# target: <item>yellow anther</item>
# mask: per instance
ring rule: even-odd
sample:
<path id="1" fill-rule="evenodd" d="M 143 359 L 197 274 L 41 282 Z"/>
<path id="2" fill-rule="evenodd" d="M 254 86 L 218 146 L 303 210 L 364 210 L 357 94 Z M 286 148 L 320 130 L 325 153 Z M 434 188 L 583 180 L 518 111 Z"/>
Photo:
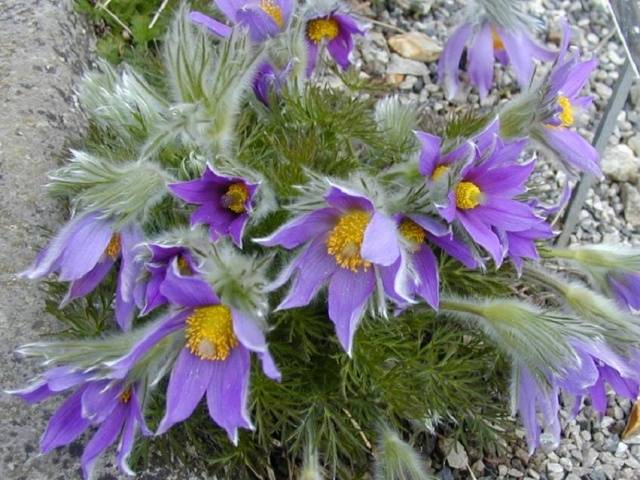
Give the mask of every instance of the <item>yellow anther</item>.
<path id="1" fill-rule="evenodd" d="M 471 182 L 465 181 L 458 183 L 455 189 L 455 194 L 456 206 L 460 209 L 466 210 L 474 208 L 480 204 L 482 193 L 478 186 Z"/>
<path id="2" fill-rule="evenodd" d="M 279 5 L 273 0 L 261 0 L 260 5 L 260 9 L 264 11 L 268 15 L 269 15 L 279 28 L 282 29 L 284 26 L 284 20 L 283 13 Z"/>
<path id="3" fill-rule="evenodd" d="M 399 231 L 402 237 L 409 242 L 413 244 L 418 245 L 424 243 L 426 239 L 426 233 L 424 229 L 419 225 L 412 220 L 408 219 L 403 219 L 399 226 Z"/>
<path id="4" fill-rule="evenodd" d="M 438 180 L 449 171 L 450 167 L 447 165 L 438 165 L 434 170 L 432 174 L 431 178 L 434 182 Z"/>
<path id="5" fill-rule="evenodd" d="M 496 29 L 492 28 L 493 47 L 495 51 L 501 51 L 505 49 L 504 43 L 503 42 Z"/>
<path id="6" fill-rule="evenodd" d="M 323 39 L 332 40 L 338 36 L 339 32 L 339 23 L 333 18 L 316 18 L 318 19 L 313 19 L 308 22 L 306 30 L 308 39 L 316 43 L 320 43 Z"/>
<path id="7" fill-rule="evenodd" d="M 119 255 L 121 250 L 121 240 L 119 234 L 113 234 L 105 250 L 105 254 L 115 260 Z"/>
<path id="8" fill-rule="evenodd" d="M 128 388 L 120 394 L 119 398 L 120 402 L 125 403 L 125 404 L 129 402 L 131 398 L 131 388 Z"/>
<path id="9" fill-rule="evenodd" d="M 192 270 L 186 258 L 182 255 L 180 255 L 177 261 L 179 273 L 186 276 L 193 274 Z"/>
<path id="10" fill-rule="evenodd" d="M 186 321 L 185 335 L 187 348 L 195 355 L 204 360 L 225 360 L 229 355 L 232 349 L 239 345 L 234 332 L 231 312 L 228 307 L 221 305 L 213 305 L 205 307 L 196 308 Z"/>
<path id="11" fill-rule="evenodd" d="M 568 97 L 563 95 L 559 95 L 557 101 L 558 105 L 561 107 L 561 111 L 559 115 L 559 118 L 562 123 L 562 126 L 567 127 L 573 126 L 574 122 L 574 118 L 573 107 Z"/>
<path id="12" fill-rule="evenodd" d="M 327 248 L 327 252 L 334 257 L 337 264 L 341 267 L 356 272 L 362 267 L 366 271 L 372 264 L 362 258 L 360 251 L 364 237 L 364 233 L 371 218 L 371 214 L 362 210 L 354 210 L 343 215 L 333 229 L 332 229 L 326 242 Z"/>
<path id="13" fill-rule="evenodd" d="M 236 183 L 229 186 L 226 193 L 222 197 L 222 205 L 233 212 L 238 214 L 243 213 L 246 211 L 245 205 L 249 195 L 248 189 L 244 183 Z"/>

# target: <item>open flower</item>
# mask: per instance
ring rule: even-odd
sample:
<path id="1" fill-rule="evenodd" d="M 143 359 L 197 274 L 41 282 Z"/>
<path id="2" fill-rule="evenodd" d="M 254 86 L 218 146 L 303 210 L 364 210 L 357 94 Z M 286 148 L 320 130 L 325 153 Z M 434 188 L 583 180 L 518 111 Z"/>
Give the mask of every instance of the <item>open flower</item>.
<path id="1" fill-rule="evenodd" d="M 437 246 L 469 268 L 476 268 L 478 264 L 467 246 L 455 238 L 448 228 L 430 218 L 423 215 L 412 214 L 398 217 L 398 228 L 402 245 L 401 258 L 397 259 L 395 263 L 388 267 L 381 267 L 383 283 L 388 295 L 399 304 L 405 304 L 407 300 L 394 293 L 396 289 L 393 284 L 407 282 L 408 286 L 403 288 L 413 296 L 418 296 L 422 298 L 434 309 L 439 309 L 439 276 L 437 259 L 432 250 L 431 246 Z M 408 278 L 398 280 L 399 275 Z"/>
<path id="2" fill-rule="evenodd" d="M 211 240 L 216 241 L 220 236 L 230 235 L 234 243 L 241 248 L 243 232 L 252 210 L 252 201 L 259 185 L 251 183 L 241 177 L 225 176 L 218 173 L 208 164 L 204 173 L 200 179 L 170 184 L 169 189 L 177 197 L 187 202 L 200 205 L 191 216 L 190 221 L 191 225 L 205 224 L 209 226 Z"/>
<path id="3" fill-rule="evenodd" d="M 86 295 L 93 291 L 107 275 L 115 263 L 120 259 L 120 267 L 116 295 L 116 318 L 119 325 L 126 330 L 130 327 L 136 305 L 140 305 L 142 301 L 142 286 L 137 280 L 140 270 L 140 265 L 136 258 L 136 247 L 142 239 L 142 233 L 136 225 L 128 225 L 116 232 L 111 221 L 103 218 L 98 212 L 88 212 L 69 221 L 38 256 L 33 265 L 22 274 L 30 279 L 43 278 L 53 272 L 58 272 L 58 280 L 70 282 L 69 289 L 63 301 L 63 305 L 75 299 Z"/>
<path id="4" fill-rule="evenodd" d="M 293 278 L 291 290 L 278 308 L 285 309 L 305 306 L 313 299 L 322 286 L 328 282 L 328 301 L 329 317 L 335 325 L 338 338 L 345 351 L 351 353 L 355 331 L 361 319 L 368 301 L 376 287 L 377 267 L 393 265 L 400 255 L 400 250 L 396 224 L 390 217 L 375 209 L 373 203 L 363 195 L 333 185 L 325 197 L 327 206 L 297 218 L 285 224 L 270 236 L 256 241 L 265 246 L 280 245 L 288 250 L 304 245 L 303 250 L 281 276 L 280 285 Z"/>
<path id="5" fill-rule="evenodd" d="M 45 454 L 58 447 L 70 444 L 92 426 L 98 426 L 96 431 L 85 447 L 81 459 L 82 470 L 85 479 L 90 478 L 95 461 L 111 445 L 118 441 L 116 452 L 119 467 L 125 474 L 134 475 L 128 465 L 128 458 L 132 450 L 136 435 L 139 430 L 145 435 L 152 434 L 146 426 L 142 412 L 140 398 L 141 390 L 138 385 L 129 384 L 124 381 L 90 380 L 87 375 L 66 367 L 56 367 L 44 373 L 41 380 L 24 389 L 11 392 L 29 403 L 39 402 L 64 391 L 75 387 L 75 391 L 62 403 L 51 417 L 40 442 L 40 451 Z"/>
<path id="6" fill-rule="evenodd" d="M 150 243 L 146 245 L 150 252 L 151 256 L 144 266 L 149 273 L 149 279 L 146 285 L 145 298 L 145 303 L 141 313 L 145 315 L 160 306 L 167 303 L 166 297 L 161 293 L 160 288 L 165 279 L 166 275 L 168 269 L 175 259 L 179 269 L 183 275 L 193 274 L 198 270 L 194 259 L 190 251 L 185 247 L 178 245 L 167 245 Z"/>
<path id="7" fill-rule="evenodd" d="M 167 393 L 166 412 L 158 428 L 158 434 L 165 432 L 175 424 L 189 418 L 205 394 L 210 415 L 214 422 L 225 429 L 230 439 L 236 444 L 239 428 L 253 428 L 247 409 L 247 400 L 250 370 L 250 351 L 256 352 L 261 360 L 265 374 L 274 379 L 280 379 L 280 374 L 269 352 L 264 334 L 258 325 L 258 321 L 249 314 L 223 304 L 207 282 L 197 275 L 185 276 L 181 274 L 177 259 L 174 260 L 160 289 L 172 306 L 179 308 L 156 323 L 152 330 L 135 344 L 128 354 L 110 364 L 115 376 L 123 376 L 151 349 L 170 334 L 182 335 L 184 341 L 171 372 Z"/>
<path id="8" fill-rule="evenodd" d="M 284 31 L 288 25 L 293 8 L 293 0 L 215 0 L 216 7 L 234 24 L 242 25 L 248 27 L 250 38 L 255 42 L 261 42 Z M 190 13 L 189 18 L 195 23 L 205 26 L 215 34 L 222 37 L 228 37 L 232 31 L 230 27 L 200 12 L 195 11 Z"/>
<path id="9" fill-rule="evenodd" d="M 307 75 L 311 75 L 315 69 L 320 48 L 323 42 L 326 41 L 327 48 L 331 56 L 338 65 L 344 70 L 348 69 L 350 62 L 350 56 L 354 45 L 352 35 L 364 35 L 365 31 L 357 23 L 351 16 L 333 11 L 329 13 L 316 16 L 308 20 L 306 25 L 305 38 L 308 49 Z"/>
<path id="10" fill-rule="evenodd" d="M 494 58 L 504 65 L 512 65 L 518 81 L 523 88 L 531 82 L 535 66 L 535 59 L 550 61 L 555 58 L 555 53 L 546 49 L 536 42 L 530 32 L 532 23 L 520 9 L 518 2 L 500 2 L 499 13 L 492 0 L 478 0 L 475 8 L 471 8 L 466 21 L 457 27 L 448 40 L 439 59 L 438 70 L 439 81 L 444 84 L 449 99 L 455 97 L 459 86 L 459 66 L 465 47 L 467 51 L 467 66 L 471 83 L 477 87 L 481 98 L 485 98 L 493 83 Z"/>
<path id="11" fill-rule="evenodd" d="M 585 171 L 597 176 L 602 176 L 599 160 L 599 155 L 593 146 L 574 130 L 577 112 L 590 106 L 592 102 L 592 96 L 581 96 L 580 93 L 593 71 L 597 66 L 597 60 L 580 61 L 577 53 L 569 54 L 568 47 L 570 36 L 570 28 L 565 24 L 565 32 L 558 58 L 544 85 L 545 91 L 544 98 L 538 114 L 539 119 L 532 134 L 536 139 L 555 152 L 569 170 Z"/>
<path id="12" fill-rule="evenodd" d="M 449 222 L 457 222 L 468 232 L 472 239 L 484 248 L 493 258 L 496 264 L 500 265 L 508 252 L 507 236 L 512 233 L 527 232 L 532 237 L 539 230 L 542 219 L 535 214 L 533 208 L 527 204 L 514 199 L 516 195 L 524 193 L 526 189 L 525 185 L 534 167 L 534 163 L 518 164 L 517 160 L 526 142 L 520 141 L 506 143 L 494 134 L 492 142 L 487 141 L 495 127 L 491 127 L 473 141 L 474 148 L 470 157 L 462 154 L 461 146 L 448 156 L 440 154 L 442 140 L 438 137 L 418 132 L 422 145 L 421 165 L 420 169 L 427 177 L 427 181 L 432 181 L 448 171 L 455 163 L 458 170 L 445 203 L 439 207 L 439 212 L 443 218 Z M 465 153 L 470 150 L 466 147 Z"/>

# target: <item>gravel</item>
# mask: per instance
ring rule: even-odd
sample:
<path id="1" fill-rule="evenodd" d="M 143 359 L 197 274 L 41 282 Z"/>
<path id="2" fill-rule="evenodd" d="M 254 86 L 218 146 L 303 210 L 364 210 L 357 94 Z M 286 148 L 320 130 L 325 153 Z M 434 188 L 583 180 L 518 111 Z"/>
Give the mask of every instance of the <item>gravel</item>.
<path id="1" fill-rule="evenodd" d="M 61 220 L 60 209 L 48 200 L 40 186 L 45 182 L 45 172 L 66 154 L 63 140 L 80 132 L 82 122 L 70 91 L 87 57 L 90 36 L 71 12 L 71 1 L 37 0 L 10 2 L 0 0 L 0 64 L 3 87 L 0 92 L 4 115 L 0 119 L 0 184 L 11 198 L 3 197 L 0 244 L 0 328 L 4 341 L 2 345 L 2 388 L 10 388 L 23 383 L 34 371 L 34 366 L 13 356 L 14 347 L 48 330 L 53 323 L 42 316 L 43 298 L 38 289 L 18 280 L 11 273 L 24 267 L 42 242 L 41 225 L 54 230 Z M 588 406 L 572 420 L 566 410 L 561 411 L 563 431 L 561 443 L 555 451 L 539 451 L 531 457 L 527 456 L 523 429 L 516 430 L 517 439 L 508 448 L 510 453 L 500 458 L 476 458 L 469 452 L 468 469 L 460 461 L 465 455 L 458 451 L 452 462 L 457 468 L 443 467 L 440 478 L 462 477 L 470 471 L 475 478 L 504 478 L 584 480 L 634 479 L 640 477 L 640 444 L 621 442 L 619 437 L 631 408 L 631 402 L 610 395 L 608 412 L 601 419 Z M 369 76 L 385 79 L 407 99 L 430 111 L 444 113 L 464 107 L 483 108 L 476 93 L 464 91 L 450 103 L 436 83 L 436 62 L 412 62 L 390 51 L 386 39 L 401 32 L 420 32 L 442 46 L 462 4 L 458 0 L 374 2 L 390 6 L 377 12 L 368 10 L 370 4 L 353 1 L 354 9 L 388 26 L 376 24 L 355 53 L 355 61 Z M 591 138 L 626 56 L 612 29 L 612 23 L 601 0 L 534 0 L 529 3 L 532 12 L 541 16 L 549 25 L 548 42 L 557 45 L 560 38 L 559 18 L 567 13 L 573 26 L 575 44 L 597 56 L 601 63 L 588 88 L 595 97 L 595 108 L 586 116 L 582 133 Z M 32 409 L 6 396 L 1 396 L 0 434 L 3 439 L 0 479 L 28 479 L 72 478 L 77 476 L 79 445 L 45 457 L 36 455 L 37 441 L 51 407 Z M 604 242 L 640 245 L 640 187 L 637 173 L 629 170 L 626 175 L 613 174 L 597 185 L 589 195 L 572 242 Z M 623 152 L 630 165 L 639 166 L 640 84 L 636 83 L 609 143 L 613 151 Z M 538 163 L 536 187 L 553 201 L 567 178 L 542 154 Z M 497 69 L 496 87 L 484 104 L 490 106 L 517 93 L 513 76 L 503 69 Z M 168 478 L 165 473 L 156 475 L 145 473 L 143 478 Z M 113 478 L 109 472 L 99 478 Z"/>
<path id="2" fill-rule="evenodd" d="M 474 478 L 574 480 L 640 479 L 640 444 L 621 442 L 619 438 L 631 409 L 630 401 L 610 395 L 607 412 L 601 419 L 588 405 L 573 419 L 566 409 L 561 411 L 563 434 L 559 447 L 553 451 L 539 449 L 531 458 L 527 455 L 523 429 L 516 429 L 517 440 L 507 447 L 511 453 L 498 459 L 470 457 L 470 466 L 455 472 L 458 479 L 469 475 L 470 470 Z M 450 29 L 456 22 L 456 14 L 465 3 L 455 0 L 435 1 L 420 14 L 413 14 L 410 8 L 403 9 L 397 5 L 378 13 L 377 20 L 388 26 L 373 25 L 374 39 L 370 36 L 360 42 L 356 59 L 362 69 L 374 77 L 385 71 L 387 83 L 396 87 L 400 95 L 428 112 L 448 112 L 465 108 L 481 109 L 490 107 L 517 94 L 518 90 L 511 74 L 501 67 L 496 70 L 495 87 L 483 106 L 474 90 L 465 89 L 451 102 L 447 101 L 441 88 L 437 85 L 436 62 L 422 62 L 429 74 L 413 65 L 401 72 L 399 59 L 381 40 L 381 35 L 388 39 L 398 34 L 398 29 L 408 32 L 419 32 L 430 36 L 434 45 L 445 43 Z M 636 80 L 624 111 L 620 114 L 603 160 L 606 177 L 596 185 L 589 194 L 576 231 L 571 238 L 571 243 L 619 243 L 640 245 L 640 128 L 640 83 Z M 550 28 L 546 40 L 550 47 L 557 47 L 561 37 L 560 17 L 568 15 L 573 31 L 572 43 L 598 58 L 599 65 L 587 88 L 594 97 L 594 107 L 581 118 L 581 134 L 591 140 L 625 58 L 625 52 L 613 30 L 613 23 L 602 0 L 536 0 L 528 2 L 531 12 L 541 17 Z M 558 198 L 567 177 L 548 156 L 543 153 L 538 156 L 536 175 L 532 187 L 551 203 Z M 439 472 L 440 478 L 450 478 L 450 470 Z M 536 74 L 541 75 L 546 71 L 543 65 Z"/>

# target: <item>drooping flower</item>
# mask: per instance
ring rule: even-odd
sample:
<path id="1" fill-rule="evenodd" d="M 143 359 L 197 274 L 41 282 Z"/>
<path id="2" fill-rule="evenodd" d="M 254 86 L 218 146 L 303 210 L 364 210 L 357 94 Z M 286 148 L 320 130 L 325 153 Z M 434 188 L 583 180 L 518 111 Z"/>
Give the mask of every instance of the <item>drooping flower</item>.
<path id="1" fill-rule="evenodd" d="M 616 394 L 634 401 L 640 392 L 640 356 L 637 351 L 630 351 L 628 359 L 612 351 L 605 343 L 598 341 L 573 340 L 571 343 L 577 356 L 578 361 L 567 367 L 562 375 L 548 375 L 542 385 L 525 367 L 519 367 L 518 374 L 517 406 L 526 432 L 530 455 L 539 446 L 541 429 L 548 435 L 554 448 L 559 444 L 560 438 L 559 407 L 558 396 L 561 391 L 574 398 L 573 412 L 574 416 L 581 410 L 584 398 L 590 398 L 591 404 L 597 412 L 604 413 L 607 407 L 606 385 L 612 388 Z"/>
<path id="2" fill-rule="evenodd" d="M 617 272 L 608 274 L 607 277 L 609 286 L 615 298 L 620 305 L 630 310 L 635 311 L 640 310 L 640 273 L 628 273 Z"/>
<path id="3" fill-rule="evenodd" d="M 350 56 L 354 46 L 353 39 L 353 35 L 364 35 L 365 31 L 352 17 L 346 14 L 333 10 L 331 12 L 315 16 L 307 21 L 305 32 L 305 38 L 308 49 L 307 70 L 307 75 L 311 75 L 315 69 L 318 57 L 322 43 L 326 41 L 327 49 L 329 53 L 336 63 L 344 70 L 348 69 L 350 62 Z"/>
<path id="4" fill-rule="evenodd" d="M 216 7 L 234 24 L 246 26 L 249 31 L 250 38 L 255 42 L 261 42 L 282 32 L 287 28 L 293 8 L 293 0 L 215 0 Z M 205 26 L 216 35 L 223 37 L 228 37 L 232 31 L 230 27 L 200 12 L 195 11 L 190 13 L 189 17 L 192 22 Z"/>
<path id="5" fill-rule="evenodd" d="M 292 220 L 282 226 L 270 236 L 255 241 L 265 246 L 279 245 L 289 250 L 304 245 L 303 250 L 283 273 L 278 284 L 281 285 L 293 277 L 291 290 L 278 307 L 284 309 L 306 306 L 313 299 L 323 285 L 328 284 L 328 314 L 335 326 L 338 338 L 345 351 L 351 354 L 354 334 L 361 319 L 368 301 L 374 292 L 379 267 L 392 265 L 401 256 L 396 224 L 394 220 L 375 208 L 371 200 L 361 194 L 333 185 L 324 198 L 327 206 Z M 405 297 L 403 292 L 395 291 L 396 296 Z"/>
<path id="6" fill-rule="evenodd" d="M 597 59 L 592 59 L 588 61 L 580 61 L 578 53 L 568 54 L 568 47 L 570 36 L 570 28 L 565 23 L 565 33 L 557 60 L 544 85 L 545 91 L 543 100 L 539 108 L 538 116 L 539 120 L 535 124 L 531 135 L 556 153 L 570 171 L 587 172 L 600 177 L 602 173 L 599 163 L 599 155 L 593 146 L 574 130 L 577 112 L 590 106 L 592 102 L 592 96 L 581 96 L 580 93 L 592 72 L 597 66 Z"/>
<path id="7" fill-rule="evenodd" d="M 208 164 L 204 173 L 200 179 L 170 184 L 169 189 L 177 197 L 189 203 L 200 205 L 192 214 L 190 220 L 191 225 L 204 224 L 209 225 L 210 236 L 212 241 L 216 241 L 220 236 L 229 235 L 237 246 L 241 247 L 243 233 L 253 207 L 252 201 L 259 185 L 251 183 L 242 177 L 226 176 L 218 173 Z"/>
<path id="8" fill-rule="evenodd" d="M 116 319 L 121 328 L 128 329 L 131 325 L 136 304 L 141 306 L 143 287 L 137 280 L 140 270 L 140 265 L 136 258 L 136 248 L 142 239 L 142 233 L 136 225 L 128 225 L 117 231 L 110 220 L 102 218 L 99 212 L 88 212 L 72 219 L 65 225 L 38 256 L 33 265 L 22 274 L 31 279 L 43 278 L 53 272 L 58 272 L 58 280 L 70 282 L 69 290 L 63 301 L 63 305 L 73 300 L 88 294 L 96 288 L 107 275 L 115 263 L 120 259 L 120 265 L 116 295 Z"/>
<path id="9" fill-rule="evenodd" d="M 80 373 L 68 367 L 56 367 L 44 373 L 41 379 L 25 389 L 11 392 L 29 403 L 36 403 L 67 390 L 75 387 L 75 391 L 62 403 L 51 417 L 40 442 L 40 451 L 45 454 L 58 447 L 69 444 L 93 426 L 98 428 L 85 446 L 81 459 L 82 470 L 85 479 L 90 478 L 95 461 L 108 447 L 118 441 L 116 453 L 119 468 L 126 474 L 134 475 L 128 464 L 128 458 L 132 450 L 137 432 L 141 431 L 143 435 L 151 435 L 145 423 L 140 400 L 141 386 L 123 381 L 91 380 L 86 373 Z"/>
<path id="10" fill-rule="evenodd" d="M 457 222 L 468 232 L 472 239 L 484 248 L 493 258 L 496 264 L 500 265 L 509 251 L 508 242 L 508 235 L 512 233 L 529 232 L 527 235 L 535 237 L 535 232 L 540 231 L 541 218 L 537 216 L 531 206 L 513 198 L 527 191 L 525 185 L 534 167 L 534 162 L 519 164 L 517 160 L 525 145 L 524 140 L 505 143 L 496 134 L 488 135 L 497 127 L 490 127 L 480 136 L 472 140 L 473 148 L 465 147 L 457 147 L 449 156 L 440 154 L 442 138 L 423 133 L 418 133 L 422 146 L 420 170 L 427 177 L 427 181 L 437 180 L 455 164 L 457 168 L 445 203 L 439 207 L 440 215 L 449 222 Z"/>
<path id="11" fill-rule="evenodd" d="M 422 298 L 434 309 L 438 309 L 439 303 L 439 276 L 437 259 L 432 250 L 431 246 L 437 246 L 469 268 L 476 268 L 478 264 L 467 246 L 455 238 L 448 228 L 427 216 L 415 214 L 398 217 L 398 228 L 402 246 L 401 255 L 392 266 L 381 267 L 383 283 L 388 294 L 393 300 L 402 305 L 406 300 L 394 293 L 398 276 L 408 276 L 406 280 L 400 280 L 400 283 L 407 282 L 405 289 L 413 296 L 418 296 Z"/>
<path id="12" fill-rule="evenodd" d="M 522 10 L 518 2 L 497 2 L 493 0 L 477 0 L 469 10 L 466 21 L 459 25 L 449 38 L 439 59 L 438 70 L 439 81 L 444 85 L 449 99 L 455 97 L 459 86 L 459 66 L 465 47 L 467 52 L 467 68 L 470 80 L 478 89 L 481 99 L 485 98 L 493 83 L 494 58 L 504 65 L 512 65 L 519 84 L 524 88 L 531 82 L 535 66 L 535 59 L 550 61 L 555 58 L 554 52 L 548 50 L 535 41 L 531 32 L 532 22 Z"/>
<path id="13" fill-rule="evenodd" d="M 183 275 L 194 274 L 197 270 L 197 266 L 192 254 L 187 248 L 179 245 L 167 245 L 150 243 L 146 245 L 150 252 L 151 256 L 144 266 L 145 270 L 149 273 L 149 278 L 146 285 L 145 296 L 145 303 L 143 308 L 141 314 L 145 315 L 160 306 L 167 303 L 166 297 L 161 293 L 160 288 L 165 279 L 167 271 L 175 258 L 177 261 L 178 267 Z"/>
<path id="14" fill-rule="evenodd" d="M 264 373 L 271 378 L 279 380 L 280 374 L 268 350 L 266 340 L 257 320 L 247 313 L 223 304 L 207 282 L 197 275 L 187 276 L 181 274 L 178 259 L 174 259 L 160 288 L 161 292 L 177 310 L 157 322 L 152 331 L 136 343 L 128 354 L 110 364 L 116 376 L 123 376 L 151 349 L 170 334 L 181 332 L 184 343 L 172 368 L 167 393 L 166 413 L 159 426 L 157 434 L 165 432 L 175 424 L 188 418 L 206 393 L 208 410 L 213 421 L 224 429 L 233 443 L 238 442 L 238 428 L 253 428 L 247 409 L 247 400 L 250 370 L 250 351 L 257 353 L 262 363 Z"/>
<path id="15" fill-rule="evenodd" d="M 266 106 L 269 107 L 269 98 L 272 90 L 277 94 L 282 88 L 291 69 L 292 63 L 289 63 L 284 69 L 278 70 L 270 62 L 264 62 L 258 67 L 252 86 L 256 98 Z"/>

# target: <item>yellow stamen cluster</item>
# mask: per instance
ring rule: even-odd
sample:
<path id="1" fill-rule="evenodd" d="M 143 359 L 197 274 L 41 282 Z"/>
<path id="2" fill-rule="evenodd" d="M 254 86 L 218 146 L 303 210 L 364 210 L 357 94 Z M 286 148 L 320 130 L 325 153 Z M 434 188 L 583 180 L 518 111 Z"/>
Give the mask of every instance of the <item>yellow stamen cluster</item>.
<path id="1" fill-rule="evenodd" d="M 129 402 L 131 398 L 131 388 L 128 388 L 120 394 L 119 399 L 121 403 L 125 403 L 125 404 Z"/>
<path id="2" fill-rule="evenodd" d="M 222 205 L 233 212 L 239 214 L 244 213 L 246 210 L 245 205 L 249 195 L 248 189 L 244 183 L 237 183 L 230 185 L 222 199 Z"/>
<path id="3" fill-rule="evenodd" d="M 238 340 L 234 333 L 231 312 L 228 307 L 221 305 L 214 305 L 205 307 L 196 308 L 186 321 L 185 335 L 187 348 L 195 355 L 204 360 L 225 360 L 229 355 L 232 349 L 238 346 Z"/>
<path id="4" fill-rule="evenodd" d="M 357 272 L 362 266 L 365 271 L 372 265 L 361 257 L 360 251 L 366 228 L 370 221 L 372 215 L 367 212 L 362 210 L 354 210 L 343 215 L 339 220 L 335 227 L 332 229 L 326 242 L 327 248 L 327 252 L 334 257 L 336 262 L 340 267 Z"/>
<path id="5" fill-rule="evenodd" d="M 177 263 L 180 274 L 187 276 L 192 274 L 193 273 L 189 264 L 186 258 L 182 255 L 181 254 L 178 258 Z"/>
<path id="6" fill-rule="evenodd" d="M 424 243 L 426 239 L 426 233 L 424 229 L 412 220 L 408 219 L 403 219 L 399 226 L 399 231 L 402 237 L 409 242 L 416 245 Z"/>
<path id="7" fill-rule="evenodd" d="M 309 21 L 307 25 L 306 31 L 308 39 L 315 43 L 320 43 L 323 39 L 332 40 L 338 36 L 339 32 L 339 23 L 333 18 L 317 18 Z"/>
<path id="8" fill-rule="evenodd" d="M 447 165 L 438 165 L 434 170 L 431 178 L 434 182 L 438 180 L 449 171 L 450 167 Z"/>
<path id="9" fill-rule="evenodd" d="M 281 9 L 277 3 L 273 0 L 261 0 L 260 5 L 260 9 L 264 11 L 268 15 L 269 15 L 281 30 L 284 26 L 284 20 L 283 13 Z"/>
<path id="10" fill-rule="evenodd" d="M 480 204 L 482 193 L 478 186 L 471 182 L 463 181 L 458 183 L 455 189 L 455 194 L 456 206 L 460 209 L 466 210 L 474 208 Z"/>
<path id="11" fill-rule="evenodd" d="M 503 42 L 501 38 L 495 28 L 492 28 L 493 47 L 495 51 L 501 51 L 505 49 L 504 43 Z"/>
<path id="12" fill-rule="evenodd" d="M 562 126 L 567 127 L 573 126 L 574 122 L 574 118 L 573 107 L 568 97 L 563 95 L 559 95 L 557 101 L 558 105 L 561 107 L 561 111 L 559 115 L 559 118 L 562 123 Z"/>
<path id="13" fill-rule="evenodd" d="M 120 253 L 121 249 L 121 239 L 119 234 L 113 234 L 105 250 L 105 254 L 113 259 L 117 258 Z"/>

